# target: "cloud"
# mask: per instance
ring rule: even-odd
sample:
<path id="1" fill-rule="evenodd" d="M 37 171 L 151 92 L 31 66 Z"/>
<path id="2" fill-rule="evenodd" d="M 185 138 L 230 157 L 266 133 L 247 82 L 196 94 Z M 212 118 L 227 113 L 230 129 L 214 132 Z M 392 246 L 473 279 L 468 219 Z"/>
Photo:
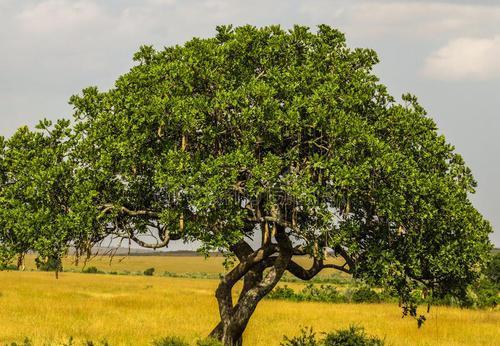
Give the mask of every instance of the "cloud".
<path id="1" fill-rule="evenodd" d="M 419 37 L 425 39 L 430 38 L 434 39 L 445 36 L 454 35 L 480 35 L 489 34 L 497 29 L 500 21 L 500 5 L 482 5 L 477 2 L 472 4 L 437 2 L 423 2 L 419 1 L 405 2 L 375 2 L 363 2 L 351 7 L 350 12 L 349 29 L 361 36 L 369 36 L 378 38 L 399 37 Z"/>
<path id="2" fill-rule="evenodd" d="M 426 60 L 423 68 L 423 72 L 426 76 L 434 79 L 447 80 L 460 80 L 464 79 L 481 80 L 500 78 L 500 35 L 490 38 L 475 38 L 465 37 L 454 39 L 449 42 L 444 46 L 431 54 Z"/>
<path id="3" fill-rule="evenodd" d="M 24 9 L 17 17 L 24 29 L 31 33 L 52 33 L 61 30 L 68 30 L 77 28 L 83 25 L 88 25 L 102 17 L 101 9 L 94 3 L 90 1 L 76 1 L 54 0 L 49 0 L 32 4 Z"/>

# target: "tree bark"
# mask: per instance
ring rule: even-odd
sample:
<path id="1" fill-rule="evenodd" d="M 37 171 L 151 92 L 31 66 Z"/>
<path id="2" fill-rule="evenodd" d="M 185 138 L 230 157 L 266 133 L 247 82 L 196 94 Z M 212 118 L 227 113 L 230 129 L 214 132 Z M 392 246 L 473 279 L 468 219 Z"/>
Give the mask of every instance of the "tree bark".
<path id="1" fill-rule="evenodd" d="M 18 256 L 17 265 L 17 269 L 21 271 L 24 271 L 25 269 L 25 255 L 24 253 L 20 253 Z"/>
<path id="2" fill-rule="evenodd" d="M 253 252 L 248 244 L 238 244 L 232 249 L 241 262 L 222 279 L 216 291 L 216 297 L 218 302 L 221 321 L 210 334 L 211 337 L 221 340 L 225 346 L 241 346 L 243 342 L 242 335 L 259 302 L 276 286 L 286 270 L 293 255 L 293 249 L 284 227 L 276 226 L 277 230 L 276 235 L 277 244 L 271 244 Z M 236 305 L 233 305 L 232 288 L 241 279 L 245 280 Z M 271 269 L 264 275 L 266 268 Z M 275 252 L 278 256 L 272 256 Z"/>

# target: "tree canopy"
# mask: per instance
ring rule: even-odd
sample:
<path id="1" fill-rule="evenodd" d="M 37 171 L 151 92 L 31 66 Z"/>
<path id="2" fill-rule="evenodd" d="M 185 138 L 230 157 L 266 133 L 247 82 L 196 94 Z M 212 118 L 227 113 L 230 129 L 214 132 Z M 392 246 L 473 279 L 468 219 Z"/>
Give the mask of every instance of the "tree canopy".
<path id="1" fill-rule="evenodd" d="M 22 128 L 12 138 L 1 141 L 0 174 L 0 253 L 5 260 L 34 249 L 45 256 L 61 256 L 71 246 L 80 254 L 88 253 L 93 245 L 111 237 L 131 241 L 148 248 L 163 248 L 171 241 L 200 241 L 202 251 L 219 250 L 238 259 L 237 264 L 221 281 L 216 293 L 222 321 L 211 333 L 229 345 L 237 344 L 251 315 L 260 300 L 272 290 L 286 271 L 306 281 L 325 268 L 339 269 L 369 283 L 393 288 L 400 295 L 407 314 L 417 316 L 411 297 L 413 289 L 424 287 L 439 295 L 449 292 L 459 295 L 479 276 L 491 247 L 487 236 L 492 229 L 468 199 L 476 184 L 468 167 L 412 95 L 404 95 L 398 103 L 371 70 L 378 60 L 374 50 L 347 47 L 343 33 L 321 24 L 315 32 L 299 25 L 288 31 L 278 27 L 218 27 L 216 36 L 158 50 L 144 45 L 134 56 L 135 65 L 106 92 L 90 86 L 70 99 L 75 111 L 73 122 L 41 123 L 38 132 Z M 231 290 L 240 279 L 245 282 L 237 303 L 232 302 Z M 314 259 L 312 268 L 303 268 L 292 258 L 305 255 Z M 331 254 L 345 260 L 341 266 L 324 261 Z"/>

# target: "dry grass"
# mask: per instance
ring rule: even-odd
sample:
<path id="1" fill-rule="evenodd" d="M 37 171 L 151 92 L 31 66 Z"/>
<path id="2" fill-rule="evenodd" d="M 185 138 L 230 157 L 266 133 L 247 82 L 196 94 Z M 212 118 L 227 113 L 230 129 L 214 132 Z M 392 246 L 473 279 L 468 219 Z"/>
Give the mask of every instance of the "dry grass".
<path id="1" fill-rule="evenodd" d="M 0 272 L 0 345 L 30 337 L 38 346 L 50 342 L 64 342 L 72 335 L 78 345 L 89 339 L 96 341 L 107 339 L 111 345 L 149 345 L 153 339 L 168 335 L 179 335 L 191 340 L 205 336 L 216 323 L 217 309 L 213 295 L 217 282 L 213 280 L 180 279 L 157 277 L 99 275 L 62 273 L 58 281 L 52 273 L 27 272 Z M 268 346 L 279 345 L 284 334 L 291 335 L 296 334 L 301 326 L 313 326 L 316 332 L 329 331 L 355 323 L 365 326 L 369 333 L 385 337 L 389 345 L 496 345 L 500 337 L 500 312 L 465 310 L 453 308 L 434 308 L 429 315 L 428 320 L 422 329 L 417 329 L 415 322 L 409 319 L 402 319 L 398 306 L 385 304 L 365 305 L 343 304 L 301 303 L 265 300 L 260 304 L 248 327 L 246 334 L 246 344 L 252 346 L 264 345 Z"/>

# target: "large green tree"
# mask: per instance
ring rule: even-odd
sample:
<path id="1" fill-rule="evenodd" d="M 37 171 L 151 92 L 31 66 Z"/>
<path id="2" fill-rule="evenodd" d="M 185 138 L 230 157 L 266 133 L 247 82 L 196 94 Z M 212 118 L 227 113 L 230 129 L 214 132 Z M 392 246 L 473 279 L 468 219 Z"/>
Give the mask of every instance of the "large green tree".
<path id="1" fill-rule="evenodd" d="M 243 332 L 260 299 L 264 298 L 287 272 L 308 281 L 325 268 L 338 269 L 368 283 L 390 287 L 400 294 L 405 313 L 418 317 L 410 295 L 416 288 L 430 289 L 436 295 L 450 292 L 459 296 L 478 276 L 488 255 L 490 226 L 470 203 L 468 195 L 474 192 L 475 181 L 462 159 L 446 141 L 414 96 L 404 94 L 402 104 L 395 101 L 371 70 L 379 60 L 373 50 L 347 48 L 343 33 L 322 24 L 315 33 L 299 25 L 288 31 L 277 27 L 219 27 L 214 38 L 197 39 L 159 51 L 143 46 L 134 58 L 136 65 L 117 80 L 115 86 L 105 93 L 92 86 L 70 100 L 76 112 L 66 159 L 51 161 L 54 167 L 69 165 L 68 208 L 50 209 L 57 219 L 73 221 L 71 232 L 64 227 L 41 228 L 23 227 L 35 239 L 60 250 L 74 245 L 80 253 L 107 236 L 132 241 L 147 248 L 164 248 L 172 241 L 200 241 L 203 251 L 220 250 L 238 262 L 222 279 L 216 292 L 221 321 L 210 334 L 228 345 L 241 345 Z M 314 260 L 311 268 L 302 268 L 293 257 L 309 256 Z M 6 236 L 14 225 L 2 229 L 1 242 L 5 249 L 14 249 Z M 232 291 L 239 280 L 244 282 L 237 301 L 233 301 Z M 343 259 L 343 264 L 334 264 L 325 260 L 328 253 Z M 52 222 L 49 217 L 37 219 L 37 226 Z M 16 196 L 3 197 L 15 204 Z M 3 185 L 2 196 L 10 189 Z M 1 170 L 11 170 L 9 163 Z"/>

